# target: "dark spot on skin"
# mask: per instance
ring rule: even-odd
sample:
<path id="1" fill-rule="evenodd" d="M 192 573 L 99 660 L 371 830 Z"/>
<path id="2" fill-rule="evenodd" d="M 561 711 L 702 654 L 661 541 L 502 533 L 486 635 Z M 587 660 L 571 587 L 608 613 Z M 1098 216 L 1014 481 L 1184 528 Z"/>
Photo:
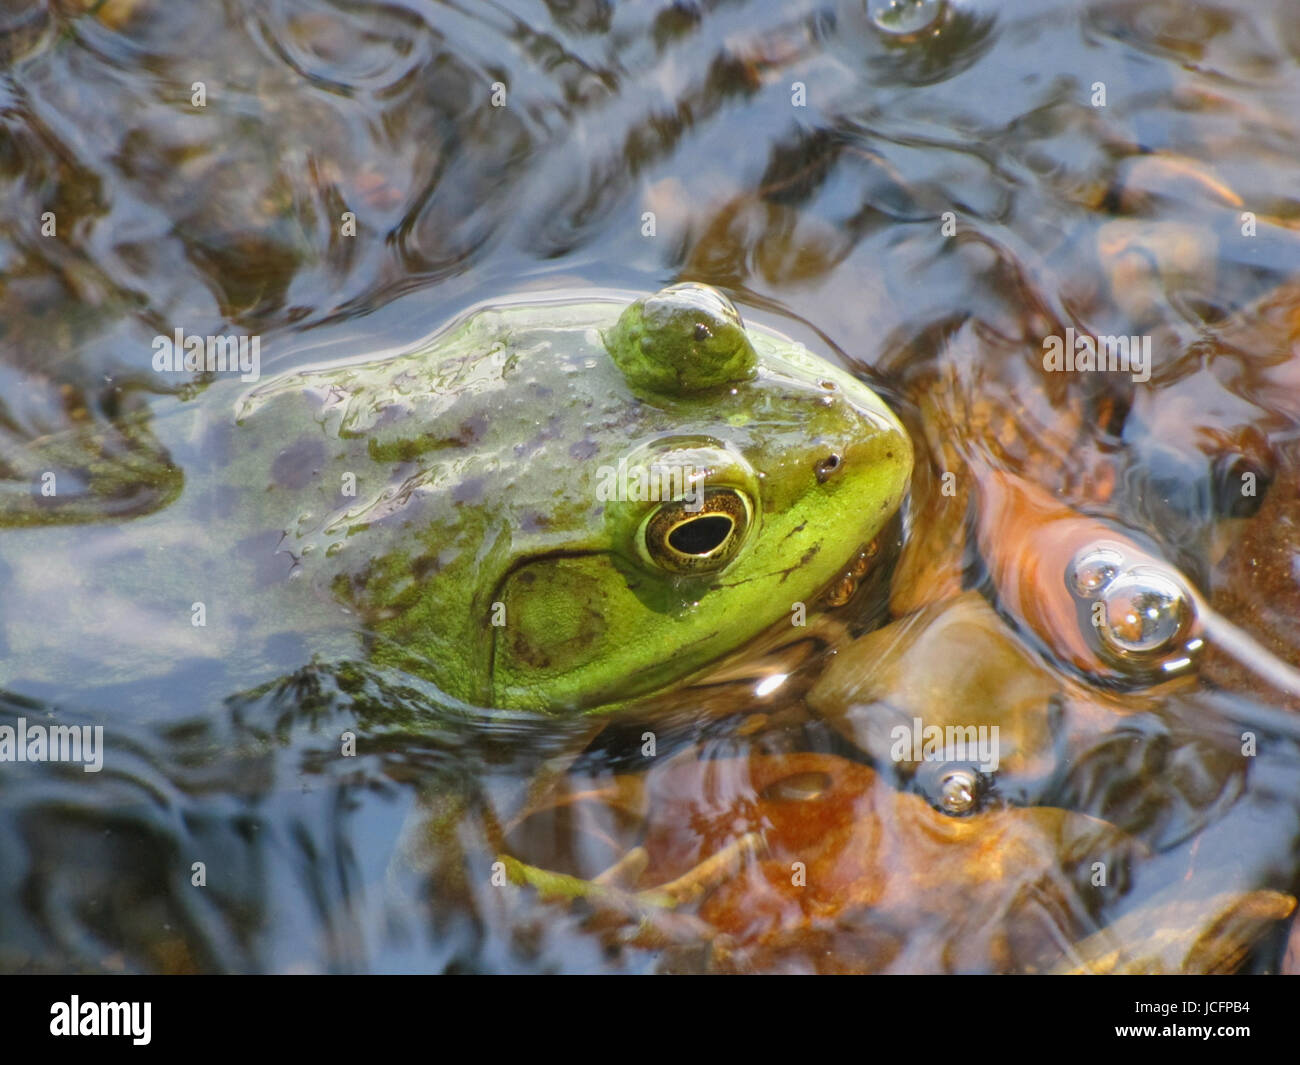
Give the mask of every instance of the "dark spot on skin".
<path id="1" fill-rule="evenodd" d="M 480 502 L 484 498 L 485 478 L 481 477 L 470 477 L 462 481 L 452 489 L 452 498 L 455 503 L 464 503 L 468 504 Z"/>
<path id="2" fill-rule="evenodd" d="M 468 446 L 478 442 L 482 438 L 487 426 L 487 419 L 485 414 L 477 413 L 468 418 L 461 423 L 458 434 L 451 442 L 461 446 Z"/>
<path id="3" fill-rule="evenodd" d="M 894 453 L 891 451 L 886 451 L 886 458 L 892 460 L 894 457 Z"/>
<path id="4" fill-rule="evenodd" d="M 320 439 L 305 437 L 279 452 L 272 464 L 271 473 L 274 485 L 291 490 L 300 490 L 308 485 L 325 460 L 325 445 Z"/>
<path id="5" fill-rule="evenodd" d="M 526 442 L 515 445 L 514 452 L 517 457 L 527 457 L 540 449 L 545 442 L 559 438 L 561 434 L 559 415 L 551 415 L 545 428 L 540 429 L 536 436 Z"/>
<path id="6" fill-rule="evenodd" d="M 519 518 L 519 528 L 524 532 L 537 532 L 549 528 L 552 523 L 550 518 L 535 511 L 527 511 Z"/>
<path id="7" fill-rule="evenodd" d="M 569 456 L 575 460 L 584 461 L 593 457 L 598 452 L 598 444 L 593 440 L 589 439 L 586 439 L 573 443 L 568 450 Z"/>
<path id="8" fill-rule="evenodd" d="M 802 521 L 800 524 L 790 530 L 783 539 L 787 539 L 792 536 L 803 531 L 806 527 L 807 523 Z"/>
<path id="9" fill-rule="evenodd" d="M 374 461 L 414 461 L 429 451 L 449 448 L 466 449 L 471 447 L 483 437 L 487 427 L 486 415 L 476 414 L 461 422 L 455 434 L 443 437 L 437 437 L 431 434 L 423 434 L 403 439 L 392 440 L 382 444 L 373 436 L 368 442 L 368 453 Z"/>
<path id="10" fill-rule="evenodd" d="M 423 555 L 415 558 L 411 564 L 411 574 L 417 580 L 423 580 L 438 572 L 441 568 L 436 557 L 431 555 Z"/>

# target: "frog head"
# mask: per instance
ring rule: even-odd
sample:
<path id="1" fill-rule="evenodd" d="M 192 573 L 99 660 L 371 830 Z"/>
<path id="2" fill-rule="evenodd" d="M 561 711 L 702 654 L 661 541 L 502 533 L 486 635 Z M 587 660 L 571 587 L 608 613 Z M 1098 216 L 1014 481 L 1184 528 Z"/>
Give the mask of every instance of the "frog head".
<path id="1" fill-rule="evenodd" d="M 906 491 L 912 460 L 911 444 L 896 418 L 866 385 L 778 333 L 746 326 L 728 298 L 710 287 L 685 283 L 635 301 L 602 336 L 605 357 L 615 370 L 604 387 L 621 392 L 620 407 L 636 413 L 608 430 L 588 465 L 572 473 L 594 505 L 592 527 L 561 549 L 517 559 L 493 593 L 508 619 L 496 634 L 490 674 L 494 703 L 610 711 L 695 673 L 784 617 L 801 625 L 805 610 L 895 512 Z"/>
<path id="2" fill-rule="evenodd" d="M 727 297 L 705 285 L 676 285 L 631 303 L 610 296 L 523 300 L 473 310 L 414 350 L 288 373 L 250 392 L 240 422 L 242 463 L 227 470 L 247 521 L 285 533 L 277 548 L 294 554 L 299 586 L 341 604 L 340 619 L 360 630 L 371 658 L 430 678 L 450 695 L 478 705 L 567 713 L 610 711 L 696 675 L 784 617 L 798 622 L 900 506 L 911 470 L 912 448 L 899 422 L 867 385 L 779 333 L 744 322 Z"/>

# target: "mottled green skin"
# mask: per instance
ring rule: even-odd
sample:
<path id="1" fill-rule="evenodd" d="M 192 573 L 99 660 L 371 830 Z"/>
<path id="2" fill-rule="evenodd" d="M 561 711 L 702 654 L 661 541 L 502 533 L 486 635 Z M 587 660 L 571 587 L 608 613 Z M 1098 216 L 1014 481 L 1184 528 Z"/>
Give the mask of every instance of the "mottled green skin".
<path id="1" fill-rule="evenodd" d="M 459 319 L 417 351 L 302 369 L 248 387 L 225 381 L 158 424 L 160 453 L 184 464 L 184 491 L 156 512 L 78 535 L 52 528 L 0 543 L 31 603 L 44 603 L 50 626 L 43 637 L 15 614 L 5 631 L 25 649 L 10 665 L 16 675 L 52 676 L 71 645 L 87 669 L 111 670 L 122 680 L 171 656 L 221 656 L 256 681 L 287 636 L 303 639 L 310 654 L 356 654 L 427 677 L 452 696 L 480 705 L 558 712 L 608 711 L 694 675 L 818 594 L 899 507 L 913 459 L 908 438 L 881 401 L 856 380 L 775 333 L 742 325 L 722 296 L 694 287 L 660 294 L 654 315 L 622 298 L 583 298 L 492 307 Z M 708 460 L 708 485 L 728 484 L 749 496 L 753 517 L 739 549 L 721 570 L 683 575 L 661 569 L 639 544 L 645 517 L 659 504 L 598 499 L 599 468 L 651 460 L 669 450 Z M 192 601 L 207 603 L 206 628 L 189 627 Z M 77 578 L 76 551 L 101 564 Z M 80 638 L 91 631 L 111 633 L 114 645 Z M 841 460 L 829 475 L 823 461 L 833 453 Z M 52 585 L 44 575 L 58 570 L 68 580 Z"/>
<path id="2" fill-rule="evenodd" d="M 675 391 L 634 390 L 605 347 L 621 344 L 620 303 L 588 299 L 576 302 L 525 304 L 479 311 L 415 354 L 292 374 L 253 389 L 239 413 L 242 434 L 297 447 L 311 472 L 283 515 L 288 549 L 303 557 L 303 571 L 358 614 L 374 637 L 374 658 L 429 676 L 448 692 L 473 703 L 554 711 L 608 709 L 686 677 L 743 643 L 826 585 L 897 508 L 905 491 L 912 455 L 906 435 L 878 398 L 860 383 L 773 333 L 750 327 L 755 364 L 745 380 L 712 384 L 699 372 Z M 641 515 L 652 505 L 598 500 L 597 471 L 631 454 L 701 442 L 736 456 L 753 471 L 755 520 L 739 553 L 720 573 L 681 577 L 654 570 L 633 544 Z M 667 361 L 684 364 L 681 346 L 695 341 L 688 324 L 684 333 L 663 330 Z M 817 464 L 834 452 L 842 460 L 834 474 L 819 482 Z M 734 366 L 735 336 L 720 342 L 718 365 Z M 347 473 L 356 474 L 356 498 L 340 494 Z"/>

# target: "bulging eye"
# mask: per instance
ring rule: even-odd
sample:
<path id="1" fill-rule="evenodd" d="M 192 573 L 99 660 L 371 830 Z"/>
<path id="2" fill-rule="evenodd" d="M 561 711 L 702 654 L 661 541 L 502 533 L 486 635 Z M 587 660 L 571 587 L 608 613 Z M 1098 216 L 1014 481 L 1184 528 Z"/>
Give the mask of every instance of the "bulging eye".
<path id="1" fill-rule="evenodd" d="M 697 503 L 676 500 L 662 503 L 652 511 L 643 525 L 642 546 L 645 556 L 654 566 L 674 574 L 697 574 L 714 572 L 725 567 L 735 556 L 744 541 L 752 520 L 752 506 L 745 494 L 729 487 L 704 488 L 703 498 Z"/>

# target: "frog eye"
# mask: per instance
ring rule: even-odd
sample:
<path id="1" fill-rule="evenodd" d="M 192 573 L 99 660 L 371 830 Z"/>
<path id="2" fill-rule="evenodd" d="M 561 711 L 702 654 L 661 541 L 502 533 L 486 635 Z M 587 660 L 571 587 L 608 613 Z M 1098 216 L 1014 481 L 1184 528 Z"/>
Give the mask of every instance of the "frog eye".
<path id="1" fill-rule="evenodd" d="M 746 495 L 730 487 L 705 488 L 701 502 L 671 501 L 662 503 L 649 514 L 642 528 L 642 546 L 645 557 L 656 567 L 675 574 L 700 574 L 720 570 L 728 564 L 742 545 L 751 522 L 752 507 Z"/>

